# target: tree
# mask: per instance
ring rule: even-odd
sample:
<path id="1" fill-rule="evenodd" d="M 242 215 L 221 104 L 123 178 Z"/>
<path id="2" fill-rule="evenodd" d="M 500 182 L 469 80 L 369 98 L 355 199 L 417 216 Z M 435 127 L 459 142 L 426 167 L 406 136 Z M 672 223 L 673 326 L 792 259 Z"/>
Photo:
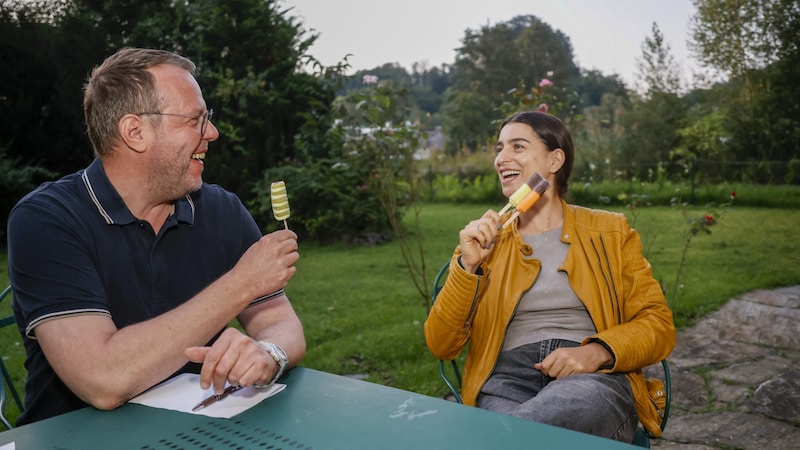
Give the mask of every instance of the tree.
<path id="1" fill-rule="evenodd" d="M 450 151 L 458 150 L 465 146 L 474 149 L 496 133 L 497 108 L 503 103 L 505 93 L 512 89 L 524 89 L 537 86 L 543 78 L 548 78 L 558 86 L 566 87 L 579 73 L 574 63 L 572 48 L 568 37 L 531 15 L 517 17 L 493 26 L 486 25 L 477 30 L 467 30 L 456 56 L 454 84 L 447 93 L 443 107 L 445 131 L 451 139 Z M 467 108 L 481 108 L 477 111 Z"/>
<path id="2" fill-rule="evenodd" d="M 50 1 L 0 0 L 0 59 L 3 69 L 0 74 L 0 117 L 5 125 L 0 131 L 0 145 L 6 146 L 8 158 L 17 159 L 21 165 L 40 165 L 56 174 L 74 170 L 90 161 L 92 156 L 83 127 L 81 87 L 90 66 L 83 58 L 92 58 L 86 46 L 95 41 L 91 32 L 80 34 L 87 41 L 67 49 L 72 40 L 65 38 L 60 23 L 69 6 L 68 1 Z"/>
<path id="3" fill-rule="evenodd" d="M 634 96 L 631 102 L 631 110 L 622 115 L 621 122 L 625 129 L 625 135 L 621 146 L 620 161 L 625 161 L 629 166 L 619 170 L 628 176 L 643 178 L 647 176 L 652 169 L 662 163 L 669 161 L 671 152 L 679 146 L 680 138 L 676 131 L 682 127 L 687 108 L 683 99 L 679 96 L 680 80 L 677 67 L 658 26 L 654 23 L 652 27 L 652 36 L 646 38 L 642 46 L 642 57 L 637 59 L 638 77 L 644 83 L 642 95 Z"/>
<path id="4" fill-rule="evenodd" d="M 580 77 L 575 79 L 573 86 L 578 95 L 577 101 L 581 109 L 582 108 L 602 105 L 607 94 L 627 99 L 628 92 L 623 82 L 617 74 L 608 76 L 596 70 L 590 70 L 588 71 L 581 71 Z"/>
<path id="5" fill-rule="evenodd" d="M 672 55 L 670 46 L 664 42 L 664 37 L 655 21 L 652 25 L 652 36 L 646 38 L 642 46 L 642 56 L 636 60 L 639 80 L 642 84 L 642 92 L 648 95 L 658 92 L 677 94 L 681 87 L 680 70 Z"/>
<path id="6" fill-rule="evenodd" d="M 206 167 L 206 179 L 224 185 L 248 202 L 252 197 L 251 189 L 265 169 L 295 158 L 312 157 L 326 153 L 328 149 L 311 149 L 316 155 L 298 155 L 295 150 L 295 136 L 308 119 L 325 116 L 334 97 L 333 87 L 319 82 L 329 69 L 317 65 L 320 71 L 316 74 L 300 71 L 299 67 L 305 63 L 306 53 L 317 35 L 306 36 L 296 18 L 287 17 L 274 0 L 234 0 L 228 1 L 202 0 L 194 2 L 178 3 L 168 11 L 174 17 L 164 23 L 147 15 L 130 33 L 137 42 L 176 50 L 193 59 L 200 68 L 199 81 L 206 94 L 208 104 L 216 109 L 215 124 L 221 131 L 221 138 L 213 144 Z M 160 17 L 171 17 L 165 11 Z M 321 120 L 320 126 L 330 125 Z"/>
<path id="7" fill-rule="evenodd" d="M 573 179 L 588 182 L 600 182 L 607 178 L 613 180 L 614 172 L 610 166 L 611 161 L 622 161 L 622 150 L 624 131 L 622 124 L 622 117 L 629 110 L 630 106 L 626 91 L 621 95 L 609 92 L 604 94 L 598 105 L 585 107 L 582 113 L 583 119 L 572 126 L 572 133 L 577 151 Z"/>
<path id="8" fill-rule="evenodd" d="M 373 86 L 381 82 L 390 81 L 396 86 L 408 89 L 407 100 L 410 105 L 409 119 L 420 123 L 428 130 L 441 123 L 438 114 L 442 106 L 445 90 L 450 86 L 453 73 L 452 67 L 446 64 L 439 67 L 430 68 L 424 63 L 414 63 L 410 73 L 397 64 L 393 63 L 366 70 L 357 71 L 342 87 L 337 93 L 337 97 L 345 97 L 366 87 Z"/>
<path id="9" fill-rule="evenodd" d="M 721 71 L 732 78 L 744 77 L 748 71 L 766 66 L 777 59 L 778 39 L 774 33 L 775 27 L 783 19 L 784 9 L 797 9 L 797 3 L 791 0 L 695 0 L 696 13 L 691 20 L 690 29 L 693 37 L 688 46 L 701 63 Z"/>
<path id="10" fill-rule="evenodd" d="M 725 172 L 716 167 L 710 171 L 706 172 L 703 164 L 697 165 L 698 161 L 703 160 L 724 161 L 727 157 L 725 143 L 731 138 L 725 126 L 730 113 L 724 108 L 717 108 L 709 109 L 704 106 L 697 106 L 690 111 L 688 124 L 677 132 L 681 139 L 681 145 L 673 151 L 672 156 L 690 168 L 691 180 L 694 186 L 695 174 L 699 172 L 703 176 L 707 177 L 706 182 L 711 183 L 725 182 Z"/>
<path id="11" fill-rule="evenodd" d="M 743 160 L 760 160 L 766 170 L 755 178 L 761 181 L 778 181 L 784 177 L 769 172 L 769 161 L 789 161 L 800 144 L 800 106 L 796 100 L 800 95 L 800 88 L 794 80 L 800 68 L 800 52 L 797 45 L 800 40 L 800 4 L 795 0 L 696 0 L 697 11 L 692 20 L 692 40 L 690 47 L 701 62 L 727 75 L 729 96 L 716 98 L 716 105 L 729 111 L 728 133 L 731 137 L 729 144 L 733 153 Z"/>
<path id="12" fill-rule="evenodd" d="M 3 136 L 3 141 L 12 142 L 8 154 L 36 161 L 61 174 L 76 170 L 92 159 L 92 153 L 83 129 L 81 105 L 82 84 L 90 69 L 122 46 L 152 47 L 175 51 L 195 61 L 199 69 L 198 78 L 209 106 L 215 109 L 214 123 L 221 130 L 221 138 L 212 145 L 206 167 L 206 179 L 226 186 L 247 201 L 252 197 L 252 186 L 266 168 L 297 157 L 311 157 L 330 151 L 325 147 L 303 146 L 305 154 L 297 155 L 295 137 L 302 127 L 310 140 L 321 144 L 326 141 L 316 138 L 331 126 L 329 110 L 335 91 L 335 80 L 343 66 L 324 67 L 308 56 L 307 51 L 317 37 L 305 34 L 296 18 L 288 16 L 275 0 L 198 0 L 190 2 L 164 2 L 156 0 L 73 0 L 59 4 L 61 9 L 26 15 L 28 28 L 7 26 L 13 15 L 3 16 L 8 34 L 5 66 L 31 70 L 3 72 L 3 78 L 16 76 L 30 87 L 20 91 L 29 96 L 16 102 L 16 111 L 25 111 L 26 126 L 7 131 L 13 136 Z M 314 73 L 305 72 L 299 67 L 313 67 Z M 14 113 L 1 111 L 9 117 Z M 43 1 L 34 5 L 48 5 Z"/>

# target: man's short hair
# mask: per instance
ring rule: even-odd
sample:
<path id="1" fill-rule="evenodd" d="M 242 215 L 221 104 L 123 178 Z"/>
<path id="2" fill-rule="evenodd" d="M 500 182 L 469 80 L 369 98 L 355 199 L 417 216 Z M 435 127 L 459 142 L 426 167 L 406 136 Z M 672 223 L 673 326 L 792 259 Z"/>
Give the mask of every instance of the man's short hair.
<path id="1" fill-rule="evenodd" d="M 149 111 L 160 111 L 162 106 L 155 84 L 154 76 L 147 70 L 160 65 L 172 65 L 182 68 L 195 75 L 197 66 L 188 59 L 172 52 L 162 50 L 134 48 L 123 48 L 106 59 L 103 63 L 92 70 L 84 88 L 84 113 L 87 131 L 96 155 L 101 158 L 109 154 L 120 139 L 118 127 L 119 120 L 127 114 Z M 154 116 L 155 120 L 160 120 L 160 116 Z"/>

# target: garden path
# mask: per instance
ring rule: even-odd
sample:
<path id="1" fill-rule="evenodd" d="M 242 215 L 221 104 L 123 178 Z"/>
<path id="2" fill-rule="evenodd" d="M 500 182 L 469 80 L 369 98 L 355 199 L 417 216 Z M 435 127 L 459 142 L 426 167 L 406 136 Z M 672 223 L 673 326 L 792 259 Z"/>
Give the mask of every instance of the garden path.
<path id="1" fill-rule="evenodd" d="M 719 310 L 703 318 L 692 328 L 679 332 L 676 347 L 668 359 L 672 378 L 672 407 L 664 436 L 651 442 L 651 447 L 663 450 L 800 449 L 800 285 L 770 290 L 758 290 L 730 300 Z"/>

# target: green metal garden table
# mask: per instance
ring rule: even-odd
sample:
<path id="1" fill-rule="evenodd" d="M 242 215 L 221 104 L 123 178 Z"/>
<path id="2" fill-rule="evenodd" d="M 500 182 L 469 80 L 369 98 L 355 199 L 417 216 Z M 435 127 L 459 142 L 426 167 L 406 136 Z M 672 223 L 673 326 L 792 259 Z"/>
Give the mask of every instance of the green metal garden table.
<path id="1" fill-rule="evenodd" d="M 378 449 L 514 449 L 518 448 L 616 450 L 635 448 L 630 445 L 474 408 L 441 399 L 305 368 L 299 367 L 289 372 L 282 382 L 288 385 L 286 389 L 231 419 L 221 419 L 128 403 L 112 412 L 86 408 L 0 433 L 0 445 L 14 442 L 17 450 L 76 449 Z"/>

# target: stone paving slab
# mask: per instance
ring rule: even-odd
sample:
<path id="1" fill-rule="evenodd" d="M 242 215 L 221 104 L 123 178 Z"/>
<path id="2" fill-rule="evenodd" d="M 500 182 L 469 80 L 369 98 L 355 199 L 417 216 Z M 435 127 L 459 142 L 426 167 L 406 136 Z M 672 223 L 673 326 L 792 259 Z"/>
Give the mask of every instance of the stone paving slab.
<path id="1" fill-rule="evenodd" d="M 797 449 L 800 445 L 800 428 L 780 421 L 771 420 L 760 415 L 739 413 L 720 413 L 718 414 L 693 414 L 670 418 L 663 440 L 670 441 L 674 443 L 700 445 L 713 448 L 753 450 L 766 450 Z M 671 448 L 656 443 L 660 440 L 653 440 L 652 448 Z"/>
<path id="2" fill-rule="evenodd" d="M 800 285 L 772 290 L 758 290 L 731 300 L 718 310 L 704 318 L 693 327 L 679 333 L 676 347 L 668 359 L 672 381 L 672 407 L 664 437 L 650 441 L 652 448 L 671 450 L 800 450 Z"/>
<path id="3" fill-rule="evenodd" d="M 744 405 L 751 410 L 772 417 L 789 422 L 800 423 L 800 365 L 796 365 L 794 369 L 764 383 L 759 386 L 754 394 Z M 798 448 L 800 448 L 800 440 L 798 440 Z"/>

